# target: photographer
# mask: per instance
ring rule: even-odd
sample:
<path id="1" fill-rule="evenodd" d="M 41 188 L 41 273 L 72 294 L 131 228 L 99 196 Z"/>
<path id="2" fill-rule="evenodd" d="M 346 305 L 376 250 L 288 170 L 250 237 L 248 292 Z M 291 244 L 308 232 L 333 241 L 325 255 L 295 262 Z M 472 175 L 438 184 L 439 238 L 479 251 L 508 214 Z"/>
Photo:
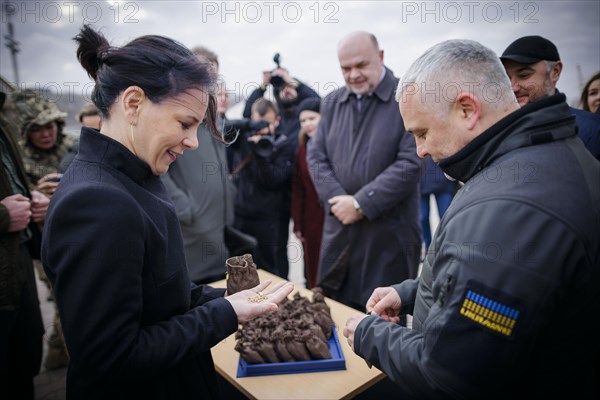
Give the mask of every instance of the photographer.
<path id="1" fill-rule="evenodd" d="M 279 220 L 284 204 L 284 183 L 290 180 L 294 153 L 291 141 L 281 133 L 277 107 L 270 100 L 260 99 L 254 103 L 250 120 L 227 121 L 224 130 L 239 129 L 239 137 L 228 149 L 228 159 L 233 163 L 230 167 L 231 177 L 237 188 L 234 208 L 235 214 L 234 226 L 243 232 L 255 237 L 258 241 L 258 248 L 252 253 L 257 266 L 287 279 L 288 271 L 279 269 L 275 259 L 279 251 L 287 252 L 287 241 L 281 250 Z"/>
<path id="2" fill-rule="evenodd" d="M 271 86 L 275 100 L 279 108 L 279 114 L 280 122 L 278 130 L 281 134 L 286 136 L 291 143 L 293 151 L 289 162 L 293 164 L 293 155 L 297 147 L 300 128 L 297 110 L 298 104 L 305 99 L 314 97 L 320 100 L 320 96 L 312 89 L 297 79 L 290 76 L 288 70 L 279 66 L 279 53 L 273 58 L 278 67 L 272 71 L 263 72 L 262 85 L 252 92 L 246 103 L 243 116 L 250 117 L 253 104 L 258 99 L 263 97 L 269 86 Z M 286 276 L 289 269 L 287 254 L 287 246 L 291 213 L 291 178 L 284 182 L 284 203 L 279 221 L 279 228 L 280 232 L 278 248 L 281 252 L 276 257 L 279 270 Z"/>
<path id="3" fill-rule="evenodd" d="M 292 140 L 294 148 L 298 142 L 298 134 L 300 127 L 297 112 L 297 106 L 302 100 L 312 97 L 321 98 L 315 91 L 297 79 L 290 76 L 288 71 L 284 68 L 277 68 L 272 71 L 264 71 L 261 85 L 253 91 L 246 102 L 243 114 L 243 118 L 251 118 L 252 108 L 255 101 L 263 97 L 269 86 L 272 86 L 273 94 L 279 110 L 279 116 L 282 133 Z"/>

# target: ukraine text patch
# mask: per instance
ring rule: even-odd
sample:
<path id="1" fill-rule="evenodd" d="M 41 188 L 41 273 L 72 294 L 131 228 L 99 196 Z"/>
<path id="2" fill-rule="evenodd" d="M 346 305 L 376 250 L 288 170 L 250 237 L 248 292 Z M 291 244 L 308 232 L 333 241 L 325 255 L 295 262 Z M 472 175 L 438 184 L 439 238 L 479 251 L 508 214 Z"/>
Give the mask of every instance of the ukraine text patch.
<path id="1" fill-rule="evenodd" d="M 507 306 L 501 302 L 484 295 L 475 290 L 467 290 L 460 309 L 460 314 L 478 324 L 493 331 L 506 336 L 511 336 L 520 313 L 517 309 Z"/>

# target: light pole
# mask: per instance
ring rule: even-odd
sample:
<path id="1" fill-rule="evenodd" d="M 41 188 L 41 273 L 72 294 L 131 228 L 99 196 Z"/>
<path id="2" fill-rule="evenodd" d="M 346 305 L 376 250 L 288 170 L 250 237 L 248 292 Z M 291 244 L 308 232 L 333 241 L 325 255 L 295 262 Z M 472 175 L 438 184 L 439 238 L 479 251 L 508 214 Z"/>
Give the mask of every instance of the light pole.
<path id="1" fill-rule="evenodd" d="M 15 83 L 15 87 L 18 87 L 20 82 L 17 61 L 17 54 L 19 51 L 19 42 L 15 40 L 14 35 L 14 28 L 12 22 L 12 15 L 16 12 L 14 4 L 9 3 L 5 0 L 3 4 L 3 10 L 7 17 L 8 34 L 3 37 L 6 39 L 6 46 L 11 52 Z"/>

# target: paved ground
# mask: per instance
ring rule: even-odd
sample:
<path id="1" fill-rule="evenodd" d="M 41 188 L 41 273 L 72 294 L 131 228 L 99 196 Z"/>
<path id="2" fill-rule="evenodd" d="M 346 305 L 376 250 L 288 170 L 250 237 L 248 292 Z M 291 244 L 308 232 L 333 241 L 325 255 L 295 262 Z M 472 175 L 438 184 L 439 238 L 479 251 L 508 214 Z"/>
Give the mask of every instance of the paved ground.
<path id="1" fill-rule="evenodd" d="M 66 368 L 48 371 L 42 365 L 42 369 L 39 375 L 35 379 L 35 383 L 36 399 L 42 400 L 61 400 L 65 399 Z M 38 291 L 44 324 L 46 328 L 46 335 L 50 335 L 54 316 L 54 303 L 48 300 L 48 291 L 45 284 L 38 279 Z M 44 358 L 48 350 L 47 342 L 48 341 L 44 340 Z"/>

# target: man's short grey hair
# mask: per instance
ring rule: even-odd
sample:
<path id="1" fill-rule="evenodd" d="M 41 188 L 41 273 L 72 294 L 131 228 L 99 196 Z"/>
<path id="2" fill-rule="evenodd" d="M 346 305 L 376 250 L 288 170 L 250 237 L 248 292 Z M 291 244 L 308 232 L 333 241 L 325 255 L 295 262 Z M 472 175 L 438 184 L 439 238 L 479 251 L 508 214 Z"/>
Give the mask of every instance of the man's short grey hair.
<path id="1" fill-rule="evenodd" d="M 551 74 L 558 61 L 552 61 L 544 60 L 544 62 L 546 66 L 546 76 L 544 82 L 544 92 L 546 96 L 549 96 L 554 95 L 556 90 L 555 85 L 552 81 L 551 76 Z"/>
<path id="2" fill-rule="evenodd" d="M 475 41 L 469 40 L 448 40 L 437 44 L 430 48 L 413 63 L 401 79 L 397 89 L 396 98 L 398 102 L 405 101 L 407 96 L 413 94 L 419 94 L 423 103 L 427 103 L 430 108 L 438 116 L 447 112 L 459 93 L 464 92 L 471 93 L 482 102 L 497 106 L 516 102 L 509 79 L 499 58 L 492 50 Z"/>

